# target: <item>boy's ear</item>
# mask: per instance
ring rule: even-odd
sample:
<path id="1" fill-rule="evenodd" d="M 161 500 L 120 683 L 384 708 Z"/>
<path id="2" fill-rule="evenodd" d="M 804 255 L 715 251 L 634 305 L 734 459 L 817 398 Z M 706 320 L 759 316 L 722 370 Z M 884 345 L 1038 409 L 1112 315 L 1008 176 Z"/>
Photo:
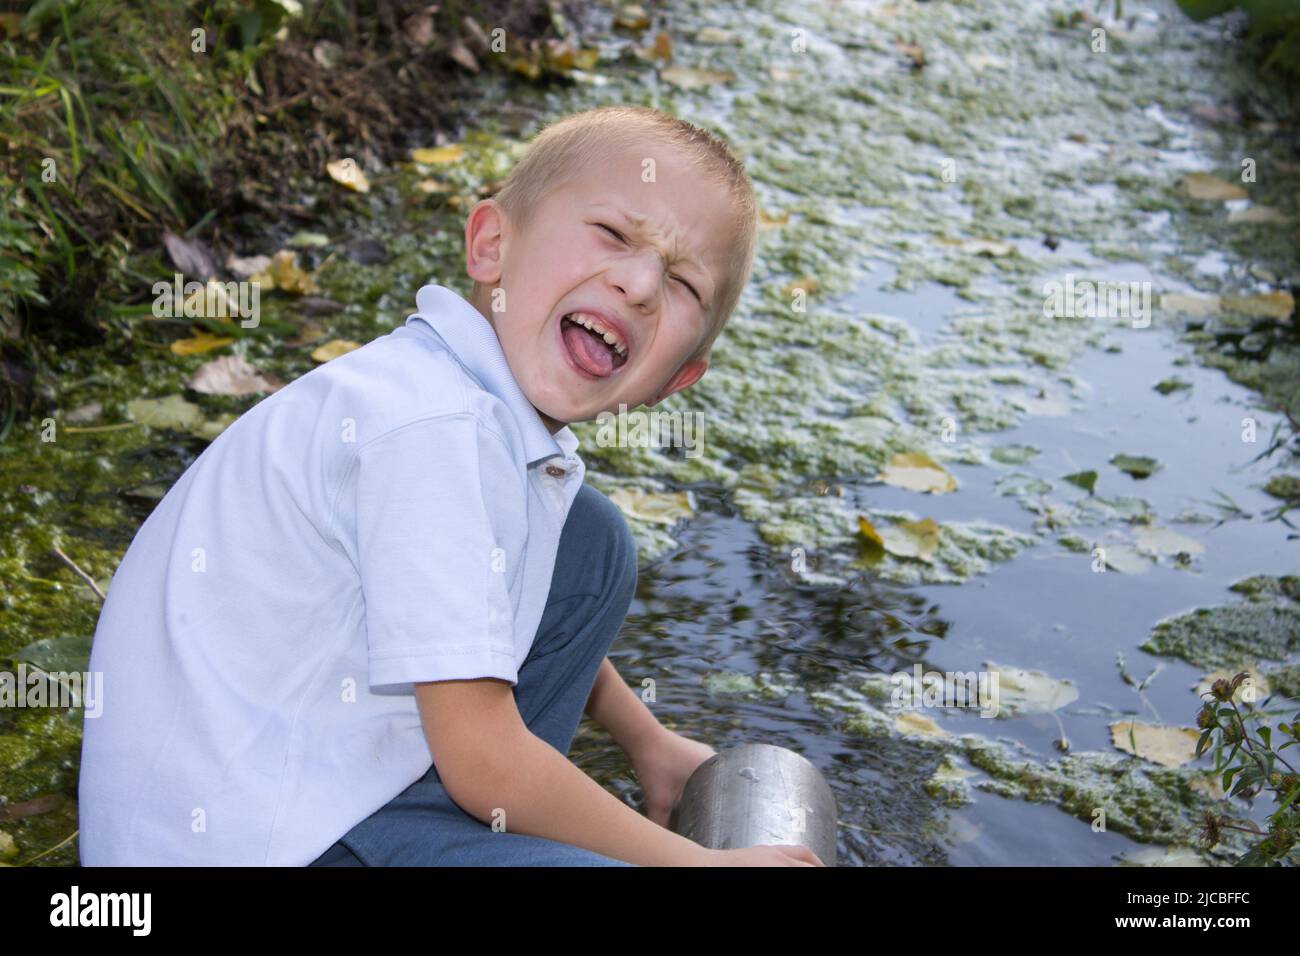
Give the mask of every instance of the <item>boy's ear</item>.
<path id="1" fill-rule="evenodd" d="M 666 384 L 659 394 L 644 404 L 648 407 L 652 407 L 671 395 L 694 384 L 702 377 L 709 366 L 708 358 L 689 362 L 683 365 Z"/>
<path id="2" fill-rule="evenodd" d="M 504 213 L 498 204 L 491 199 L 483 199 L 476 203 L 467 217 L 465 231 L 466 265 L 468 275 L 478 283 L 492 285 L 500 280 L 503 270 Z"/>

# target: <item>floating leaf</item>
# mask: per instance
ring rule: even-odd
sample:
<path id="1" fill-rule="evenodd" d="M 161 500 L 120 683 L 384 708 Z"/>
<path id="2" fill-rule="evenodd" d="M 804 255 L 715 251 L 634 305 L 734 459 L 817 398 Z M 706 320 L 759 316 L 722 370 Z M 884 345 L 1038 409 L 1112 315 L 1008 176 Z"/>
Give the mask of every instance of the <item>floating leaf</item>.
<path id="1" fill-rule="evenodd" d="M 938 549 L 941 528 L 931 517 L 914 522 L 900 522 L 885 529 L 880 535 L 886 550 L 897 557 L 913 558 L 932 564 L 934 552 Z"/>
<path id="2" fill-rule="evenodd" d="M 1289 318 L 1295 310 L 1294 298 L 1289 291 L 1274 291 L 1246 296 L 1224 296 L 1221 302 L 1222 310 L 1253 317 L 1271 318 L 1281 321 Z"/>
<path id="3" fill-rule="evenodd" d="M 1218 296 L 1180 293 L 1169 293 L 1161 296 L 1160 307 L 1164 310 L 1178 312 L 1194 316 L 1203 316 L 1213 314 L 1219 311 L 1221 303 Z"/>
<path id="4" fill-rule="evenodd" d="M 1242 682 L 1233 694 L 1233 700 L 1239 704 L 1246 702 L 1256 702 L 1269 695 L 1271 691 L 1267 678 L 1252 667 L 1243 667 L 1236 669 L 1219 669 L 1206 674 L 1197 684 L 1194 689 L 1196 694 L 1203 699 L 1205 695 L 1210 693 L 1215 682 L 1219 680 L 1230 682 L 1236 674 L 1244 671 L 1249 674 L 1249 679 Z M 1253 695 L 1253 701 L 1246 700 Z"/>
<path id="5" fill-rule="evenodd" d="M 907 710 L 895 715 L 894 728 L 899 734 L 928 737 L 949 737 L 954 736 L 939 726 L 934 720 L 914 710 Z"/>
<path id="6" fill-rule="evenodd" d="M 987 661 L 984 665 L 990 674 L 990 683 L 996 674 L 996 689 L 993 693 L 999 716 L 1011 716 L 1047 713 L 1058 709 L 1077 700 L 1079 696 L 1078 687 L 1071 681 L 1052 678 L 1042 671 L 1003 666 Z"/>
<path id="7" fill-rule="evenodd" d="M 1110 725 L 1113 745 L 1117 748 L 1164 767 L 1176 767 L 1190 762 L 1196 758 L 1196 747 L 1199 737 L 1198 731 L 1190 728 L 1159 726 L 1131 720 L 1117 722 Z"/>
<path id="8" fill-rule="evenodd" d="M 664 81 L 684 89 L 691 89 L 708 86 L 718 83 L 734 82 L 738 77 L 734 72 L 678 66 L 671 66 L 660 70 L 660 76 Z"/>
<path id="9" fill-rule="evenodd" d="M 347 340 L 334 339 L 316 348 L 311 354 L 311 358 L 318 362 L 326 362 L 361 347 L 360 343 Z"/>
<path id="10" fill-rule="evenodd" d="M 1246 209 L 1232 210 L 1228 213 L 1227 221 L 1231 223 L 1276 223 L 1289 221 L 1289 217 L 1275 208 L 1267 206 L 1252 206 Z"/>
<path id="11" fill-rule="evenodd" d="M 421 148 L 412 150 L 411 155 L 415 162 L 425 165 L 447 164 L 459 161 L 464 155 L 464 147 L 458 144 L 453 144 L 434 148 Z"/>
<path id="12" fill-rule="evenodd" d="M 192 337 L 173 341 L 169 347 L 172 352 L 179 355 L 185 355 L 198 354 L 233 343 L 234 339 L 230 337 L 214 335 L 206 331 L 200 330 Z"/>
<path id="13" fill-rule="evenodd" d="M 1110 463 L 1137 479 L 1146 479 L 1163 467 L 1158 461 L 1150 457 L 1121 454 L 1117 454 L 1110 459 Z"/>
<path id="14" fill-rule="evenodd" d="M 1124 574 L 1138 574 L 1148 572 L 1152 566 L 1152 559 L 1142 554 L 1129 546 L 1120 544 L 1112 544 L 1103 547 L 1104 562 L 1107 567 Z"/>
<path id="15" fill-rule="evenodd" d="M 805 276 L 783 287 L 781 291 L 781 297 L 788 300 L 791 299 L 796 291 L 801 291 L 809 295 L 814 294 L 820 290 L 820 284 L 819 280 L 811 276 Z"/>
<path id="16" fill-rule="evenodd" d="M 1248 192 L 1239 185 L 1225 181 L 1207 173 L 1194 172 L 1183 175 L 1183 184 L 1187 193 L 1191 198 L 1214 201 L 1229 201 L 1249 198 Z"/>
<path id="17" fill-rule="evenodd" d="M 202 411 L 198 406 L 186 400 L 181 395 L 170 395 L 160 399 L 137 399 L 127 403 L 126 410 L 133 420 L 149 427 L 166 428 L 185 430 L 198 425 L 203 419 Z"/>
<path id="18" fill-rule="evenodd" d="M 1094 470 L 1088 470 L 1063 476 L 1062 480 L 1067 481 L 1081 488 L 1091 494 L 1094 492 L 1098 477 L 1098 473 Z"/>
<path id="19" fill-rule="evenodd" d="M 1191 383 L 1176 377 L 1171 377 L 1158 382 L 1153 388 L 1164 396 L 1175 391 L 1188 389 L 1192 388 Z"/>
<path id="20" fill-rule="evenodd" d="M 692 493 L 688 491 L 668 492 L 657 492 L 634 488 L 618 488 L 609 494 L 610 499 L 628 516 L 641 520 L 670 526 L 680 520 L 693 516 L 696 510 Z"/>
<path id="21" fill-rule="evenodd" d="M 1138 529 L 1134 535 L 1139 551 L 1155 555 L 1175 555 L 1184 553 L 1192 555 L 1204 553 L 1206 547 L 1198 541 L 1165 527 L 1151 526 Z"/>
<path id="22" fill-rule="evenodd" d="M 996 447 L 990 453 L 991 457 L 997 462 L 1010 465 L 1024 464 L 1039 454 L 1039 449 L 1032 446 L 1012 444 Z"/>
<path id="23" fill-rule="evenodd" d="M 367 178 L 354 159 L 349 157 L 327 162 L 327 172 L 331 179 L 349 189 L 358 192 L 365 193 L 369 192 L 370 186 Z"/>
<path id="24" fill-rule="evenodd" d="M 1116 862 L 1116 866 L 1151 867 L 1206 867 L 1210 865 L 1193 849 L 1185 846 L 1170 846 L 1168 847 L 1151 847 L 1128 851 L 1120 855 Z"/>
<path id="25" fill-rule="evenodd" d="M 958 486 L 956 479 L 939 464 L 922 452 L 906 452 L 893 455 L 879 477 L 884 483 L 914 491 L 940 494 L 954 491 Z"/>
<path id="26" fill-rule="evenodd" d="M 696 32 L 694 39 L 699 43 L 710 45 L 739 45 L 743 43 L 741 35 L 735 32 L 715 27 L 705 27 Z"/>
<path id="27" fill-rule="evenodd" d="M 867 545 L 885 551 L 885 542 L 868 518 L 864 516 L 858 515 L 859 531 Z"/>
<path id="28" fill-rule="evenodd" d="M 199 393 L 225 395 L 242 395 L 276 391 L 285 384 L 274 376 L 266 376 L 250 365 L 241 355 L 228 355 L 206 363 L 198 368 L 186 384 L 190 388 Z"/>

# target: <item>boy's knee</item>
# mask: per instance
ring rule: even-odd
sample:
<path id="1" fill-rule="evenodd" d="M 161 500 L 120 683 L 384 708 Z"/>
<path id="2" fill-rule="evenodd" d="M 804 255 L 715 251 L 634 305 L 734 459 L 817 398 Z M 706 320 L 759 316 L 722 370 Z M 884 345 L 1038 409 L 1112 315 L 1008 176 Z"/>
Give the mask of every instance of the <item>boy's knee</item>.
<path id="1" fill-rule="evenodd" d="M 630 600 L 635 591 L 638 566 L 638 554 L 635 539 L 621 510 L 605 495 L 589 485 L 582 485 L 574 504 L 575 508 L 581 502 L 599 528 L 600 536 L 606 543 L 605 562 L 612 579 L 612 586 L 619 589 Z"/>

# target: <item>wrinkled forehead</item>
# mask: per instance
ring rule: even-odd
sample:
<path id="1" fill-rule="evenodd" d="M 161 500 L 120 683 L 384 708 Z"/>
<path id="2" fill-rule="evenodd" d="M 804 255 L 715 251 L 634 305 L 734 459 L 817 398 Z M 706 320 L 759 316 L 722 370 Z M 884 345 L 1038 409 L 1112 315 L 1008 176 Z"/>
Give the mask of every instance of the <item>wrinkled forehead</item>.
<path id="1" fill-rule="evenodd" d="M 622 217 L 626 223 L 668 242 L 682 257 L 681 261 L 708 270 L 716 286 L 722 284 L 731 268 L 730 253 L 738 213 L 723 182 L 699 166 L 674 145 L 638 139 L 630 143 L 611 148 L 603 155 L 594 157 L 567 183 L 570 198 L 588 209 L 597 209 Z"/>

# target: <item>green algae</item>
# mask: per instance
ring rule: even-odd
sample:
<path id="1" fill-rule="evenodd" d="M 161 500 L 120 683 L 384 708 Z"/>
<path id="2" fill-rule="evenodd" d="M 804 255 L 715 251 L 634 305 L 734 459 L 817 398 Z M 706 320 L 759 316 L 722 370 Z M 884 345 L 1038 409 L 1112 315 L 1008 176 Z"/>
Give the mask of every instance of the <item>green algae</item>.
<path id="1" fill-rule="evenodd" d="M 1197 822 L 1202 812 L 1222 812 L 1225 807 L 1202 790 L 1207 774 L 1188 768 L 1162 768 L 1124 754 L 1103 752 L 1076 752 L 1044 763 L 1018 756 L 1009 745 L 972 735 L 961 737 L 963 753 L 973 766 L 985 772 L 990 778 L 974 782 L 972 786 L 1009 798 L 1052 804 L 1089 825 L 1099 820 L 1098 810 L 1104 813 L 1105 828 L 1145 843 L 1194 846 L 1197 839 Z M 1211 853 L 1227 858 L 1238 856 L 1246 850 L 1245 840 L 1234 831 L 1225 831 L 1225 839 Z"/>
<path id="2" fill-rule="evenodd" d="M 1213 669 L 1252 666 L 1261 658 L 1281 660 L 1300 649 L 1300 609 L 1295 606 L 1254 601 L 1246 603 L 1223 605 L 1197 609 L 1159 622 L 1141 648 L 1151 653 L 1180 658 L 1205 669 Z"/>

